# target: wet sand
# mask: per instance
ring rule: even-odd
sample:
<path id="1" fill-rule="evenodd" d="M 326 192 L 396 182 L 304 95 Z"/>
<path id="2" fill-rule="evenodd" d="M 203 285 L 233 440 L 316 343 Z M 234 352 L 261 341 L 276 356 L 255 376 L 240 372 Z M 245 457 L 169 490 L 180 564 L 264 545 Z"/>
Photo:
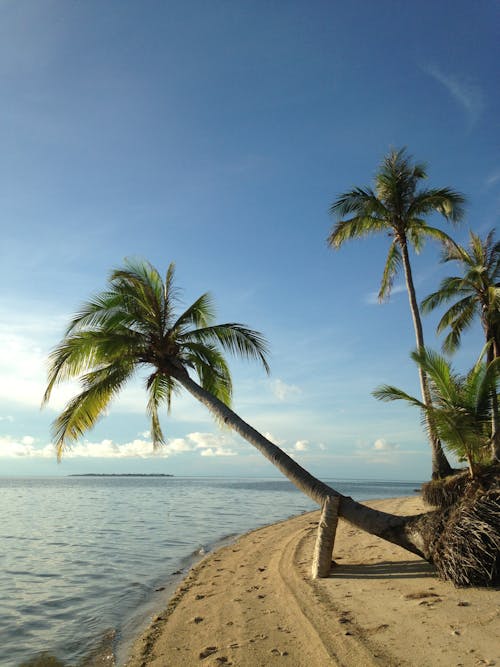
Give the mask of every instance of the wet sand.
<path id="1" fill-rule="evenodd" d="M 206 557 L 192 569 L 174 594 L 167 609 L 154 618 L 153 623 L 135 644 L 127 667 L 179 667 L 232 665 L 239 667 L 328 667 L 411 666 L 418 667 L 500 665 L 500 597 L 497 589 L 459 589 L 436 578 L 432 567 L 424 561 L 396 546 L 366 534 L 340 520 L 334 552 L 335 565 L 327 579 L 311 580 L 310 570 L 319 512 L 313 512 L 251 532 Z M 412 514 L 425 510 L 419 496 L 366 503 L 395 514 Z"/>

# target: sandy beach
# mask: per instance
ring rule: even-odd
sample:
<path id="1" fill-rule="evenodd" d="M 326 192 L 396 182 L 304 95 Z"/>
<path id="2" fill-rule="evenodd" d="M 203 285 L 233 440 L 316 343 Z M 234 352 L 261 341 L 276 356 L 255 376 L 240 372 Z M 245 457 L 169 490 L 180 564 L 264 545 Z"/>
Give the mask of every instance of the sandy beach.
<path id="1" fill-rule="evenodd" d="M 312 580 L 309 574 L 319 513 L 313 512 L 251 532 L 206 557 L 192 569 L 174 594 L 167 609 L 155 617 L 150 627 L 136 642 L 127 667 L 182 667 L 231 665 L 241 667 L 324 667 L 413 666 L 418 667 L 500 665 L 500 603 L 498 589 L 459 589 L 436 578 L 430 565 L 400 548 L 366 534 L 340 520 L 334 552 L 335 565 L 327 579 Z M 398 514 L 412 514 L 425 510 L 420 497 L 367 502 L 371 506 Z"/>

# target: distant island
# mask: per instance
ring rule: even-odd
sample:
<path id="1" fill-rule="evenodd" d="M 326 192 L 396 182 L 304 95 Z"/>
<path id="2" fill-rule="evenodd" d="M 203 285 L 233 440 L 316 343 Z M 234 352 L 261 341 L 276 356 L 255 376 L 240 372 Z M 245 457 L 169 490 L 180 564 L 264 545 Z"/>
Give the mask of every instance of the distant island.
<path id="1" fill-rule="evenodd" d="M 148 474 L 144 473 L 83 473 L 79 474 L 71 474 L 67 476 L 86 477 L 173 477 L 173 474 L 153 473 Z"/>

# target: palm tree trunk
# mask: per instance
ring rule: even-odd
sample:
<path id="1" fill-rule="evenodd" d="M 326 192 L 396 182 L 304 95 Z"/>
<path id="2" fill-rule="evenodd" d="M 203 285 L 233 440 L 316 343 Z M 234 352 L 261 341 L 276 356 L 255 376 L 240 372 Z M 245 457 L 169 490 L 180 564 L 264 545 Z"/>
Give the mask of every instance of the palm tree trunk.
<path id="1" fill-rule="evenodd" d="M 492 415 L 491 419 L 492 423 L 491 452 L 493 462 L 500 462 L 500 444 L 499 411 L 498 398 L 496 388 L 493 388 L 491 393 L 492 411 Z M 497 343 L 493 334 L 488 330 L 486 333 L 486 340 L 492 342 L 487 352 L 487 361 L 489 365 L 498 355 L 499 351 Z"/>
<path id="2" fill-rule="evenodd" d="M 323 506 L 318 528 L 318 534 L 315 546 L 312 565 L 312 574 L 313 578 L 327 577 L 331 569 L 333 549 L 338 521 L 338 511 L 340 498 L 337 496 L 331 496 L 325 500 Z"/>
<path id="3" fill-rule="evenodd" d="M 423 329 L 414 286 L 406 238 L 404 237 L 399 239 L 402 255 L 406 284 L 414 327 L 418 352 L 421 352 L 424 347 Z M 426 417 L 432 453 L 432 478 L 442 478 L 452 474 L 453 471 L 445 455 L 432 423 L 430 416 L 426 412 Z M 432 406 L 432 401 L 425 372 L 419 366 L 419 376 L 423 403 L 427 406 Z"/>
<path id="4" fill-rule="evenodd" d="M 370 508 L 355 501 L 351 498 L 344 496 L 309 473 L 277 446 L 266 438 L 243 420 L 233 411 L 218 399 L 192 380 L 185 369 L 176 367 L 169 369 L 169 374 L 173 377 L 195 398 L 208 408 L 217 419 L 234 430 L 244 439 L 251 444 L 288 478 L 295 486 L 322 507 L 325 501 L 333 496 L 339 498 L 338 514 L 350 523 L 363 530 L 397 545 L 430 561 L 431 555 L 426 546 L 426 542 L 418 528 L 422 515 L 406 517 L 393 515 Z"/>

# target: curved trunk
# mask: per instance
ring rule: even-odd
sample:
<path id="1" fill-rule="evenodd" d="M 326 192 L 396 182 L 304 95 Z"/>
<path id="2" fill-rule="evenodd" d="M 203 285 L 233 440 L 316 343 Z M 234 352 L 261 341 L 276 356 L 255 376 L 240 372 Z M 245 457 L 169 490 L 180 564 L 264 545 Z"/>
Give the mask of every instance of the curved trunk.
<path id="1" fill-rule="evenodd" d="M 400 238 L 399 241 L 401 248 L 406 284 L 415 332 L 417 347 L 419 353 L 424 347 L 424 343 L 423 330 L 412 275 L 406 238 Z M 446 457 L 436 433 L 428 413 L 426 413 L 426 417 L 432 453 L 432 478 L 438 478 L 445 477 L 453 473 L 452 469 Z M 432 405 L 432 401 L 425 372 L 419 366 L 419 376 L 423 403 L 426 405 Z"/>
<path id="2" fill-rule="evenodd" d="M 218 399 L 192 380 L 186 371 L 180 368 L 172 368 L 169 372 L 190 394 L 208 408 L 217 419 L 234 430 L 261 453 L 299 489 L 322 507 L 329 497 L 339 497 L 339 515 L 362 530 L 398 545 L 409 551 L 427 559 L 431 557 L 417 528 L 419 517 L 396 516 L 370 508 L 343 495 L 317 479 L 279 448 L 243 420 L 233 411 Z"/>

